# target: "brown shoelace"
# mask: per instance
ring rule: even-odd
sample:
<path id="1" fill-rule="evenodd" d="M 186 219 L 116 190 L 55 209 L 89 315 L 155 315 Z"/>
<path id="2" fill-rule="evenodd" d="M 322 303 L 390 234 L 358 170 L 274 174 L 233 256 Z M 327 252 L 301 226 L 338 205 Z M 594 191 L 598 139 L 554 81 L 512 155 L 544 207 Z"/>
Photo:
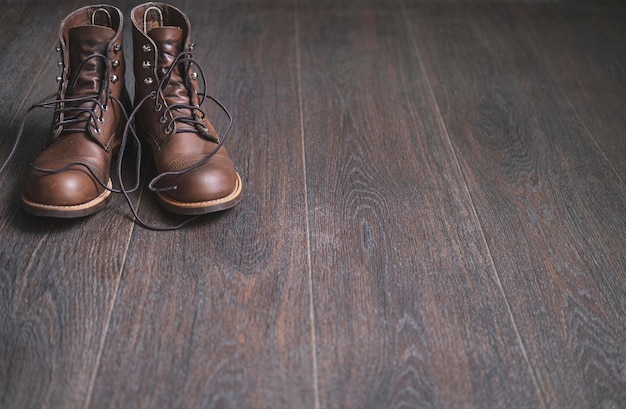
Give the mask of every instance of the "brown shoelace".
<path id="1" fill-rule="evenodd" d="M 204 119 L 205 113 L 202 107 L 207 98 L 213 101 L 228 116 L 229 122 L 215 149 L 198 162 L 182 170 L 165 172 L 153 178 L 148 184 L 148 189 L 154 192 L 158 192 L 176 189 L 176 186 L 160 187 L 155 186 L 161 178 L 170 175 L 181 175 L 205 164 L 223 145 L 232 126 L 233 119 L 226 107 L 215 98 L 206 94 L 207 82 L 203 71 L 189 52 L 183 52 L 178 55 L 173 63 L 159 81 L 157 91 L 153 92 L 142 99 L 129 115 L 121 101 L 109 93 L 109 72 L 107 64 L 103 84 L 97 93 L 76 98 L 61 98 L 53 99 L 58 93 L 50 94 L 30 107 L 22 119 L 14 144 L 7 158 L 0 167 L 0 174 L 14 155 L 21 141 L 28 114 L 36 108 L 55 109 L 54 117 L 58 119 L 53 129 L 56 133 L 61 126 L 62 131 L 83 131 L 89 134 L 88 127 L 93 126 L 94 132 L 99 133 L 98 123 L 103 119 L 96 115 L 96 106 L 102 111 L 108 109 L 109 102 L 113 101 L 119 105 L 126 121 L 117 161 L 117 172 L 119 189 L 112 188 L 99 178 L 88 163 L 73 161 L 60 168 L 54 169 L 43 169 L 30 164 L 36 170 L 51 174 L 64 172 L 73 166 L 83 166 L 104 189 L 123 195 L 137 223 L 148 229 L 158 231 L 176 230 L 199 217 L 193 216 L 176 225 L 170 226 L 158 226 L 145 222 L 139 215 L 129 195 L 137 190 L 140 184 L 140 173 L 142 150 L 142 145 L 134 126 L 134 120 L 141 107 L 151 99 L 155 99 L 155 108 L 166 87 L 172 72 L 180 64 L 194 64 L 200 73 L 203 85 L 202 92 L 197 92 L 200 99 L 198 105 L 186 104 L 174 104 L 166 107 L 162 118 L 167 118 L 167 113 L 175 109 L 189 109 L 192 113 L 197 110 Z M 137 150 L 134 164 L 136 177 L 135 183 L 130 189 L 126 188 L 122 176 L 123 159 L 127 148 L 129 134 Z M 203 137 L 209 137 L 198 129 L 205 126 L 193 116 L 171 116 L 166 127 L 171 133 L 170 137 L 173 137 L 175 127 L 174 123 L 179 122 L 192 127 L 178 130 L 177 132 L 194 132 Z M 107 59 L 103 54 L 91 54 L 78 66 L 77 73 L 83 68 L 87 61 L 93 58 Z M 77 81 L 78 75 L 75 75 L 68 88 L 71 90 Z M 95 138 L 91 138 L 105 149 L 109 148 Z M 80 106 L 92 101 L 92 107 Z M 84 128 L 75 126 L 85 123 Z M 104 102 L 100 101 L 104 95 Z"/>
<path id="2" fill-rule="evenodd" d="M 232 116 L 225 106 L 215 98 L 206 94 L 207 83 L 206 78 L 202 69 L 188 50 L 177 55 L 173 63 L 159 80 L 157 90 L 152 92 L 139 101 L 129 116 L 123 136 L 118 157 L 118 166 L 117 171 L 120 190 L 124 196 L 134 216 L 137 223 L 151 230 L 161 231 L 176 230 L 199 217 L 195 216 L 189 217 L 179 224 L 171 226 L 154 226 L 141 219 L 128 194 L 139 187 L 140 179 L 141 143 L 134 126 L 135 118 L 142 106 L 153 99 L 155 104 L 154 109 L 158 111 L 163 110 L 161 118 L 162 123 L 167 123 L 168 140 L 173 137 L 175 133 L 193 132 L 203 137 L 212 139 L 202 122 L 197 120 L 192 113 L 197 110 L 203 120 L 206 115 L 202 107 L 207 98 L 211 100 L 225 113 L 229 120 L 228 124 L 221 139 L 215 141 L 217 145 L 212 152 L 205 155 L 201 160 L 190 166 L 181 170 L 164 172 L 153 178 L 148 184 L 148 189 L 153 192 L 161 192 L 171 190 L 175 190 L 177 186 L 156 187 L 156 185 L 163 177 L 184 174 L 205 164 L 219 151 L 227 137 L 233 122 Z M 202 82 L 202 92 L 197 93 L 200 99 L 197 105 L 179 103 L 161 107 L 161 100 L 165 101 L 164 91 L 168 84 L 174 69 L 181 64 L 186 68 L 192 65 L 198 68 Z M 136 162 L 137 178 L 132 189 L 127 190 L 122 179 L 122 165 L 129 134 L 133 134 L 133 142 L 137 150 Z M 188 109 L 192 114 L 176 116 L 170 114 L 171 118 L 167 118 L 171 110 Z M 189 93 L 196 92 L 191 88 L 188 76 L 188 71 L 184 69 L 185 75 L 184 79 Z M 175 125 L 176 122 L 190 126 L 179 130 Z M 200 128 L 207 131 L 203 133 Z"/>
<path id="3" fill-rule="evenodd" d="M 62 137 L 62 132 L 69 131 L 85 132 L 90 135 L 88 127 L 92 126 L 96 134 L 101 133 L 98 124 L 102 122 L 102 118 L 95 113 L 98 106 L 101 112 L 107 110 L 109 102 L 113 101 L 119 105 L 124 116 L 129 118 L 123 103 L 109 92 L 109 66 L 105 63 L 105 75 L 98 92 L 75 98 L 61 98 L 53 99 L 58 93 L 50 94 L 30 107 L 22 119 L 14 144 L 7 158 L 0 169 L 0 174 L 13 156 L 21 140 L 28 114 L 35 109 L 40 108 L 55 109 L 54 116 L 57 120 L 52 131 Z M 88 163 L 77 161 L 73 161 L 60 168 L 51 169 L 40 168 L 31 163 L 31 167 L 40 172 L 54 174 L 63 172 L 74 166 L 83 166 L 104 189 L 117 193 L 122 192 L 108 186 L 106 181 L 102 181 Z M 97 53 L 88 56 L 78 67 L 74 76 L 68 87 L 68 92 L 72 90 L 79 78 L 78 74 L 90 59 L 103 59 L 106 63 L 107 57 Z M 91 139 L 107 151 L 110 147 L 104 144 L 96 138 Z M 76 127 L 80 124 L 84 124 L 84 127 Z"/>

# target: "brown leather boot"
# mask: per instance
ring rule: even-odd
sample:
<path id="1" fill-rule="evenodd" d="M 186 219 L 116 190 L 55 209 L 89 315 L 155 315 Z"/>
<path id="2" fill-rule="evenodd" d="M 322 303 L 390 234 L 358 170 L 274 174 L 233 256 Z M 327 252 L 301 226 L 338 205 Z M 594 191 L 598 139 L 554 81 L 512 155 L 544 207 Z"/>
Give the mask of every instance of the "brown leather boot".
<path id="1" fill-rule="evenodd" d="M 21 202 L 28 212 L 36 215 L 69 218 L 89 215 L 103 208 L 111 196 L 111 183 L 109 172 L 112 155 L 120 143 L 125 123 L 124 103 L 128 101 L 124 86 L 125 63 L 122 48 L 123 17 L 119 9 L 111 6 L 100 5 L 80 8 L 69 15 L 61 23 L 59 33 L 60 45 L 57 49 L 63 58 L 58 64 L 63 67 L 62 75 L 56 79 L 61 83 L 55 99 L 49 98 L 33 106 L 55 108 L 51 141 L 36 158 L 27 179 Z"/>
<path id="2" fill-rule="evenodd" d="M 147 3 L 135 7 L 131 12 L 134 49 L 134 71 L 136 80 L 135 111 L 139 133 L 151 148 L 158 176 L 148 185 L 156 191 L 159 202 L 167 209 L 178 214 L 195 215 L 223 210 L 235 206 L 241 199 L 242 186 L 241 179 L 212 125 L 206 117 L 203 107 L 205 82 L 203 74 L 200 79 L 197 72 L 203 73 L 191 54 L 190 23 L 187 17 L 175 7 L 161 3 Z M 199 79 L 204 82 L 204 87 L 200 93 Z"/>

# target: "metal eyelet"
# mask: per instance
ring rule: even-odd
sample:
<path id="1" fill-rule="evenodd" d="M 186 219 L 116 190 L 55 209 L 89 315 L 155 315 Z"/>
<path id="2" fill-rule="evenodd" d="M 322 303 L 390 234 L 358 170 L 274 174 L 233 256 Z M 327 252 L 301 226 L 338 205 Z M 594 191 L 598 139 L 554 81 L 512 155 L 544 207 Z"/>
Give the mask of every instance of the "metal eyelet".
<path id="1" fill-rule="evenodd" d="M 160 124 L 161 122 L 162 124 L 166 122 L 167 120 L 167 119 L 165 116 L 161 116 L 159 120 L 160 120 Z"/>
<path id="2" fill-rule="evenodd" d="M 104 123 L 104 119 L 101 115 L 100 117 L 97 118 L 99 119 L 97 119 L 99 123 L 103 124 Z"/>
<path id="3" fill-rule="evenodd" d="M 55 47 L 55 51 L 59 53 L 63 50 L 62 49 L 60 45 L 58 45 Z"/>
<path id="4" fill-rule="evenodd" d="M 151 77 L 147 77 L 144 79 L 144 83 L 147 85 L 151 85 L 153 83 L 153 79 Z"/>
<path id="5" fill-rule="evenodd" d="M 57 61 L 57 66 L 59 67 L 63 67 L 63 61 Z"/>
<path id="6" fill-rule="evenodd" d="M 195 42 L 194 44 L 193 42 L 189 44 L 188 50 L 191 51 L 195 48 Z"/>
<path id="7" fill-rule="evenodd" d="M 56 76 L 56 82 L 61 82 L 63 78 L 61 77 L 63 76 Z"/>
<path id="8" fill-rule="evenodd" d="M 117 82 L 119 78 L 118 76 L 114 74 L 114 75 L 111 76 L 111 81 L 112 83 L 116 83 Z"/>
<path id="9" fill-rule="evenodd" d="M 112 64 L 113 67 L 119 67 L 121 63 L 120 62 L 119 60 L 114 60 Z"/>
<path id="10" fill-rule="evenodd" d="M 103 105 L 102 107 L 102 111 L 104 112 L 108 111 L 108 105 Z"/>
<path id="11" fill-rule="evenodd" d="M 99 128 L 94 128 L 94 130 L 95 134 L 99 135 L 101 132 Z"/>
<path id="12" fill-rule="evenodd" d="M 163 107 L 163 105 L 159 103 L 158 102 L 155 106 L 155 110 L 157 111 L 161 111 Z"/>
<path id="13" fill-rule="evenodd" d="M 142 66 L 144 69 L 148 69 L 151 68 L 151 62 L 149 61 L 142 61 Z"/>
<path id="14" fill-rule="evenodd" d="M 121 49 L 121 44 L 115 44 L 113 48 L 113 49 L 115 52 L 119 52 Z"/>
<path id="15" fill-rule="evenodd" d="M 153 49 L 152 48 L 150 45 L 146 44 L 145 44 L 142 46 L 142 50 L 145 52 L 149 52 Z"/>
<path id="16" fill-rule="evenodd" d="M 194 81 L 195 80 L 198 78 L 198 74 L 197 72 L 193 72 L 191 75 L 191 77 Z"/>

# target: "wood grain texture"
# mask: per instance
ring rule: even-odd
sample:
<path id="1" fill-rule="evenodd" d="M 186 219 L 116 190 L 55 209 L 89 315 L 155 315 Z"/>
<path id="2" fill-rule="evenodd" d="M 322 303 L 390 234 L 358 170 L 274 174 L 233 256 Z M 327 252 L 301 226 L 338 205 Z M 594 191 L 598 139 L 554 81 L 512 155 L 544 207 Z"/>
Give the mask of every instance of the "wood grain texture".
<path id="1" fill-rule="evenodd" d="M 235 124 L 226 145 L 244 181 L 244 199 L 237 207 L 219 215 L 204 217 L 178 232 L 158 233 L 137 229 L 133 235 L 122 283 L 89 407 L 297 408 L 314 407 L 311 330 L 309 319 L 309 283 L 302 150 L 299 120 L 293 7 L 270 3 L 260 5 L 241 3 L 231 5 L 217 1 L 213 6 L 200 2 L 188 2 L 179 6 L 191 18 L 194 54 L 207 74 L 209 93 L 218 97 L 233 113 Z M 151 197 L 146 197 L 139 211 L 157 221 L 163 221 L 165 216 Z M 225 129 L 223 115 L 216 110 L 211 115 L 219 129 Z"/>
<path id="2" fill-rule="evenodd" d="M 53 48 L 58 41 L 57 35 L 59 22 L 73 8 L 72 4 L 57 1 L 50 4 L 56 10 L 48 15 L 41 12 L 41 7 L 34 4 L 11 4 L 3 5 L 3 11 L 0 16 L 0 56 L 0 68 L 5 86 L 0 87 L 0 147 L 0 165 L 4 162 L 14 142 L 19 122 L 28 106 L 58 89 L 54 79 L 59 73 Z M 9 164 L 10 172 L 18 172 L 24 160 L 32 160 L 34 153 L 43 145 L 43 139 L 38 137 L 25 138 L 23 149 L 18 150 L 18 158 Z M 0 188 L 3 193 L 9 191 L 6 182 Z M 41 129 L 46 129 L 47 123 Z M 24 154 L 28 152 L 30 157 Z"/>
<path id="3" fill-rule="evenodd" d="M 467 189 L 420 67 L 401 9 L 374 5 L 344 9 L 303 8 L 299 12 L 305 145 L 310 219 L 314 309 L 319 371 L 319 403 L 321 408 L 366 408 L 540 407 L 542 403 L 509 316 Z"/>
<path id="4" fill-rule="evenodd" d="M 28 164 L 39 150 L 52 113 L 38 110 L 29 117 L 23 144 L 0 178 L 0 408 L 8 408 L 539 408 L 621 408 L 626 400 L 626 268 L 626 195 L 624 183 L 624 6 L 622 1 L 533 3 L 520 1 L 302 0 L 184 0 L 174 3 L 191 17 L 196 56 L 208 76 L 209 88 L 234 114 L 235 124 L 227 147 L 244 180 L 244 201 L 234 209 L 201 219 L 176 232 L 154 233 L 132 224 L 124 201 L 117 195 L 103 212 L 77 221 L 34 218 L 21 211 L 19 197 Z M 0 76 L 7 85 L 0 88 L 0 159 L 8 152 L 22 115 L 30 104 L 56 90 L 56 40 L 60 19 L 89 0 L 44 2 L 0 1 Z M 149 193 L 133 195 L 143 217 L 158 224 L 180 220 L 162 209 Z M 132 59 L 128 12 L 137 2 L 115 1 L 126 17 L 125 58 Z M 220 131 L 225 127 L 224 115 L 209 105 L 209 114 Z M 129 70 L 125 82 L 132 87 L 134 78 Z"/>
<path id="5" fill-rule="evenodd" d="M 626 139 L 624 135 L 624 125 L 626 121 L 626 86 L 615 86 L 626 83 L 626 10 L 622 4 L 606 4 L 601 3 L 569 6 L 561 5 L 526 7 L 522 10 L 517 8 L 507 11 L 523 18 L 523 27 L 543 60 L 547 63 L 551 76 L 576 113 L 584 127 L 599 146 L 623 181 L 626 180 Z"/>
<path id="6" fill-rule="evenodd" d="M 446 7 L 430 4 L 407 8 L 407 13 L 417 46 L 459 160 L 498 272 L 547 406 L 575 408 L 617 408 L 626 401 L 623 365 L 626 354 L 626 324 L 623 318 L 626 305 L 626 253 L 626 197 L 623 184 L 564 96 L 525 33 L 516 14 L 507 13 L 508 7 L 492 5 Z M 562 29 L 566 33 L 572 28 L 557 21 L 544 20 L 557 38 Z"/>
<path id="7" fill-rule="evenodd" d="M 2 243 L 0 249 L 0 408 L 67 408 L 80 407 L 87 397 L 93 372 L 96 366 L 130 234 L 131 222 L 113 217 L 114 211 L 108 209 L 93 217 L 76 220 L 51 220 L 32 217 L 20 209 L 19 195 L 29 163 L 41 148 L 49 131 L 52 112 L 43 110 L 32 113 L 29 117 L 23 140 L 13 160 L 0 176 L 0 229 Z M 23 5 L 3 3 L 0 19 L 1 46 L 0 73 L 7 86 L 1 88 L 2 152 L 7 152 L 15 137 L 19 123 L 28 106 L 56 90 L 57 54 L 54 50 L 60 20 L 77 7 L 73 2 L 48 2 L 46 10 L 34 2 Z M 103 225 L 109 232 L 103 237 Z"/>

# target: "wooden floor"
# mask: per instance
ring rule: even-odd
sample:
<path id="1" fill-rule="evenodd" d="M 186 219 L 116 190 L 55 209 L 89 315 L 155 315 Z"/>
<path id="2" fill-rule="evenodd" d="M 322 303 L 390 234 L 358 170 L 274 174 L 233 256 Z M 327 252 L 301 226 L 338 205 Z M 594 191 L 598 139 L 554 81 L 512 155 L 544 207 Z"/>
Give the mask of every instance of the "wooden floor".
<path id="1" fill-rule="evenodd" d="M 236 121 L 227 146 L 245 183 L 245 197 L 238 207 L 171 232 L 153 232 L 134 224 L 123 198 L 117 195 L 103 212 L 77 221 L 29 217 L 19 206 L 19 195 L 28 166 L 42 145 L 51 119 L 51 111 L 32 112 L 17 156 L 0 176 L 0 408 L 626 408 L 626 7 L 622 1 L 551 2 L 477 1 L 187 0 L 174 3 L 191 17 L 196 56 L 207 74 L 210 92 L 231 109 Z M 0 159 L 6 158 L 27 107 L 56 89 L 56 35 L 61 18 L 88 2 L 51 0 L 45 3 L 0 1 Z M 154 223 L 172 223 L 179 220 L 160 208 L 150 192 L 132 195 L 142 216 Z M 125 46 L 127 61 L 132 61 L 129 11 L 138 1 L 115 2 L 126 13 Z M 215 116 L 216 127 L 224 129 L 225 121 Z"/>

